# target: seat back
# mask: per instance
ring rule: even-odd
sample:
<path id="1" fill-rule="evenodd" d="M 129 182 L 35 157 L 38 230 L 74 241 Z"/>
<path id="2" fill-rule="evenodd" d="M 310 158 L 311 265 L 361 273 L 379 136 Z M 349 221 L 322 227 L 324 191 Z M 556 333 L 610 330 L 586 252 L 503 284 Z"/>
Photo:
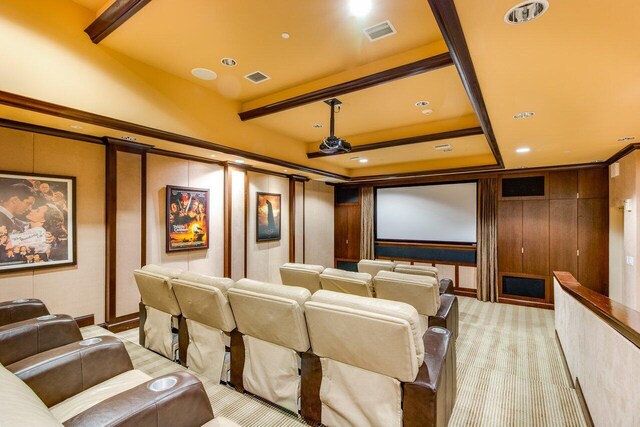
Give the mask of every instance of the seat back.
<path id="1" fill-rule="evenodd" d="M 306 322 L 304 314 L 304 303 L 311 297 L 311 293 L 305 288 L 273 284 L 246 279 L 241 279 L 228 292 L 229 299 L 235 318 L 238 330 L 243 334 L 303 353 L 309 349 L 309 341 Z"/>
<path id="2" fill-rule="evenodd" d="M 45 405 L 29 387 L 15 375 L 5 368 L 4 366 L 0 365 L 0 425 L 5 426 L 18 426 L 61 427 L 62 425 L 53 415 Z"/>
<path id="3" fill-rule="evenodd" d="M 363 273 L 368 273 L 374 278 L 379 271 L 393 271 L 395 264 L 393 261 L 385 260 L 369 260 L 365 259 L 358 262 L 358 272 Z"/>
<path id="4" fill-rule="evenodd" d="M 177 278 L 171 280 L 171 285 L 183 316 L 187 319 L 230 333 L 236 326 L 233 314 L 227 298 L 227 291 L 235 285 L 232 279 L 212 277 L 193 273 L 181 273 Z"/>
<path id="5" fill-rule="evenodd" d="M 434 277 L 439 282 L 438 269 L 435 267 L 423 265 L 397 264 L 393 271 L 398 273 L 419 275 L 428 276 Z"/>
<path id="6" fill-rule="evenodd" d="M 0 303 L 0 326 L 1 326 L 50 314 L 44 303 L 38 299 L 19 299 Z"/>
<path id="7" fill-rule="evenodd" d="M 436 279 L 431 276 L 416 275 L 385 271 L 382 271 L 373 279 L 377 298 L 403 302 L 412 305 L 420 315 L 429 316 L 434 316 L 437 312 L 440 306 L 440 300 L 439 285 Z"/>
<path id="8" fill-rule="evenodd" d="M 144 305 L 172 315 L 177 316 L 181 314 L 180 308 L 171 286 L 171 279 L 177 278 L 183 271 L 176 269 L 171 269 L 155 265 L 148 265 L 134 271 L 134 276 Z"/>
<path id="9" fill-rule="evenodd" d="M 320 276 L 321 285 L 322 289 L 337 292 L 356 295 L 373 297 L 375 294 L 372 282 L 372 276 L 368 273 L 357 273 L 331 268 L 327 268 Z"/>
<path id="10" fill-rule="evenodd" d="M 302 287 L 307 289 L 312 293 L 313 293 L 320 289 L 320 274 L 324 271 L 324 267 L 320 265 L 303 264 L 293 263 L 287 263 L 280 267 L 280 272 L 282 283 L 285 285 Z"/>
<path id="11" fill-rule="evenodd" d="M 414 307 L 405 303 L 357 296 L 322 290 L 314 294 L 305 306 L 311 344 L 313 352 L 321 358 L 326 358 L 390 377 L 403 382 L 413 382 L 424 359 L 424 348 L 418 314 Z"/>

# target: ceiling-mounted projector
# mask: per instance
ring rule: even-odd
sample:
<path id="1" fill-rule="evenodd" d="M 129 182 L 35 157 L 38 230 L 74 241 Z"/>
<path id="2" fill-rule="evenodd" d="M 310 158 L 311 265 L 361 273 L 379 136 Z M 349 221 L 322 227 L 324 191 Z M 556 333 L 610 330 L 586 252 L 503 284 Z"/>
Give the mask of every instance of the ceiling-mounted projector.
<path id="1" fill-rule="evenodd" d="M 335 126 L 335 118 L 336 106 L 340 108 L 341 103 L 337 98 L 333 98 L 325 101 L 324 102 L 331 106 L 330 127 L 330 135 L 323 140 L 318 149 L 323 153 L 327 154 L 346 153 L 351 151 L 351 145 L 347 141 L 335 136 L 334 132 Z"/>

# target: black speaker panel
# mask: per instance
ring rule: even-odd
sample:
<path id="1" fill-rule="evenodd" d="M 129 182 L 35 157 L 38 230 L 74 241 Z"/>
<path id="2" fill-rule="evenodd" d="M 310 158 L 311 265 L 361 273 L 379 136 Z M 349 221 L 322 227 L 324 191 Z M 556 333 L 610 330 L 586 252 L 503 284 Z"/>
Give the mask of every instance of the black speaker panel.
<path id="1" fill-rule="evenodd" d="M 531 177 L 509 178 L 502 178 L 502 197 L 522 197 L 545 196 L 545 176 L 533 176 Z"/>

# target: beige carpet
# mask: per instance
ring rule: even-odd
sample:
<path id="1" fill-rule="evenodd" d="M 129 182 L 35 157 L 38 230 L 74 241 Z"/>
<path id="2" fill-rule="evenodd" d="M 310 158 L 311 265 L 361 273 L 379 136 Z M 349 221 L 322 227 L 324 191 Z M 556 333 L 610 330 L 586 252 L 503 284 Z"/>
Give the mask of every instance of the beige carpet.
<path id="1" fill-rule="evenodd" d="M 460 335 L 457 341 L 458 391 L 455 409 L 449 426 L 585 426 L 575 390 L 571 386 L 555 340 L 552 311 L 501 304 L 482 303 L 474 299 L 460 297 Z M 210 398 L 215 415 L 227 417 L 244 426 L 276 427 L 306 425 L 293 414 L 277 408 L 249 395 L 241 395 L 230 388 L 200 377 Z M 123 340 L 136 368 L 152 376 L 160 376 L 183 368 L 137 345 L 138 333 L 137 329 L 117 334 Z M 85 337 L 108 334 L 105 330 L 95 327 L 83 328 Z"/>

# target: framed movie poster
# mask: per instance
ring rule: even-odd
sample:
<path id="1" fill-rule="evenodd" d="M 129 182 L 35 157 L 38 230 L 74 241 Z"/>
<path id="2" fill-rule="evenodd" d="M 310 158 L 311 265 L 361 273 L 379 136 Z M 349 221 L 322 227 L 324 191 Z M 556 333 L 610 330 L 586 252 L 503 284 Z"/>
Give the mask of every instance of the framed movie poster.
<path id="1" fill-rule="evenodd" d="M 0 272 L 77 264 L 76 257 L 75 188 L 75 177 L 29 174 L 14 172 L 0 172 Z"/>
<path id="2" fill-rule="evenodd" d="M 171 252 L 198 249 L 209 249 L 209 190 L 195 188 L 172 186 L 166 186 L 166 251 Z"/>
<path id="3" fill-rule="evenodd" d="M 258 192 L 257 195 L 257 242 L 274 241 L 279 241 L 281 238 L 281 194 L 265 193 Z"/>

